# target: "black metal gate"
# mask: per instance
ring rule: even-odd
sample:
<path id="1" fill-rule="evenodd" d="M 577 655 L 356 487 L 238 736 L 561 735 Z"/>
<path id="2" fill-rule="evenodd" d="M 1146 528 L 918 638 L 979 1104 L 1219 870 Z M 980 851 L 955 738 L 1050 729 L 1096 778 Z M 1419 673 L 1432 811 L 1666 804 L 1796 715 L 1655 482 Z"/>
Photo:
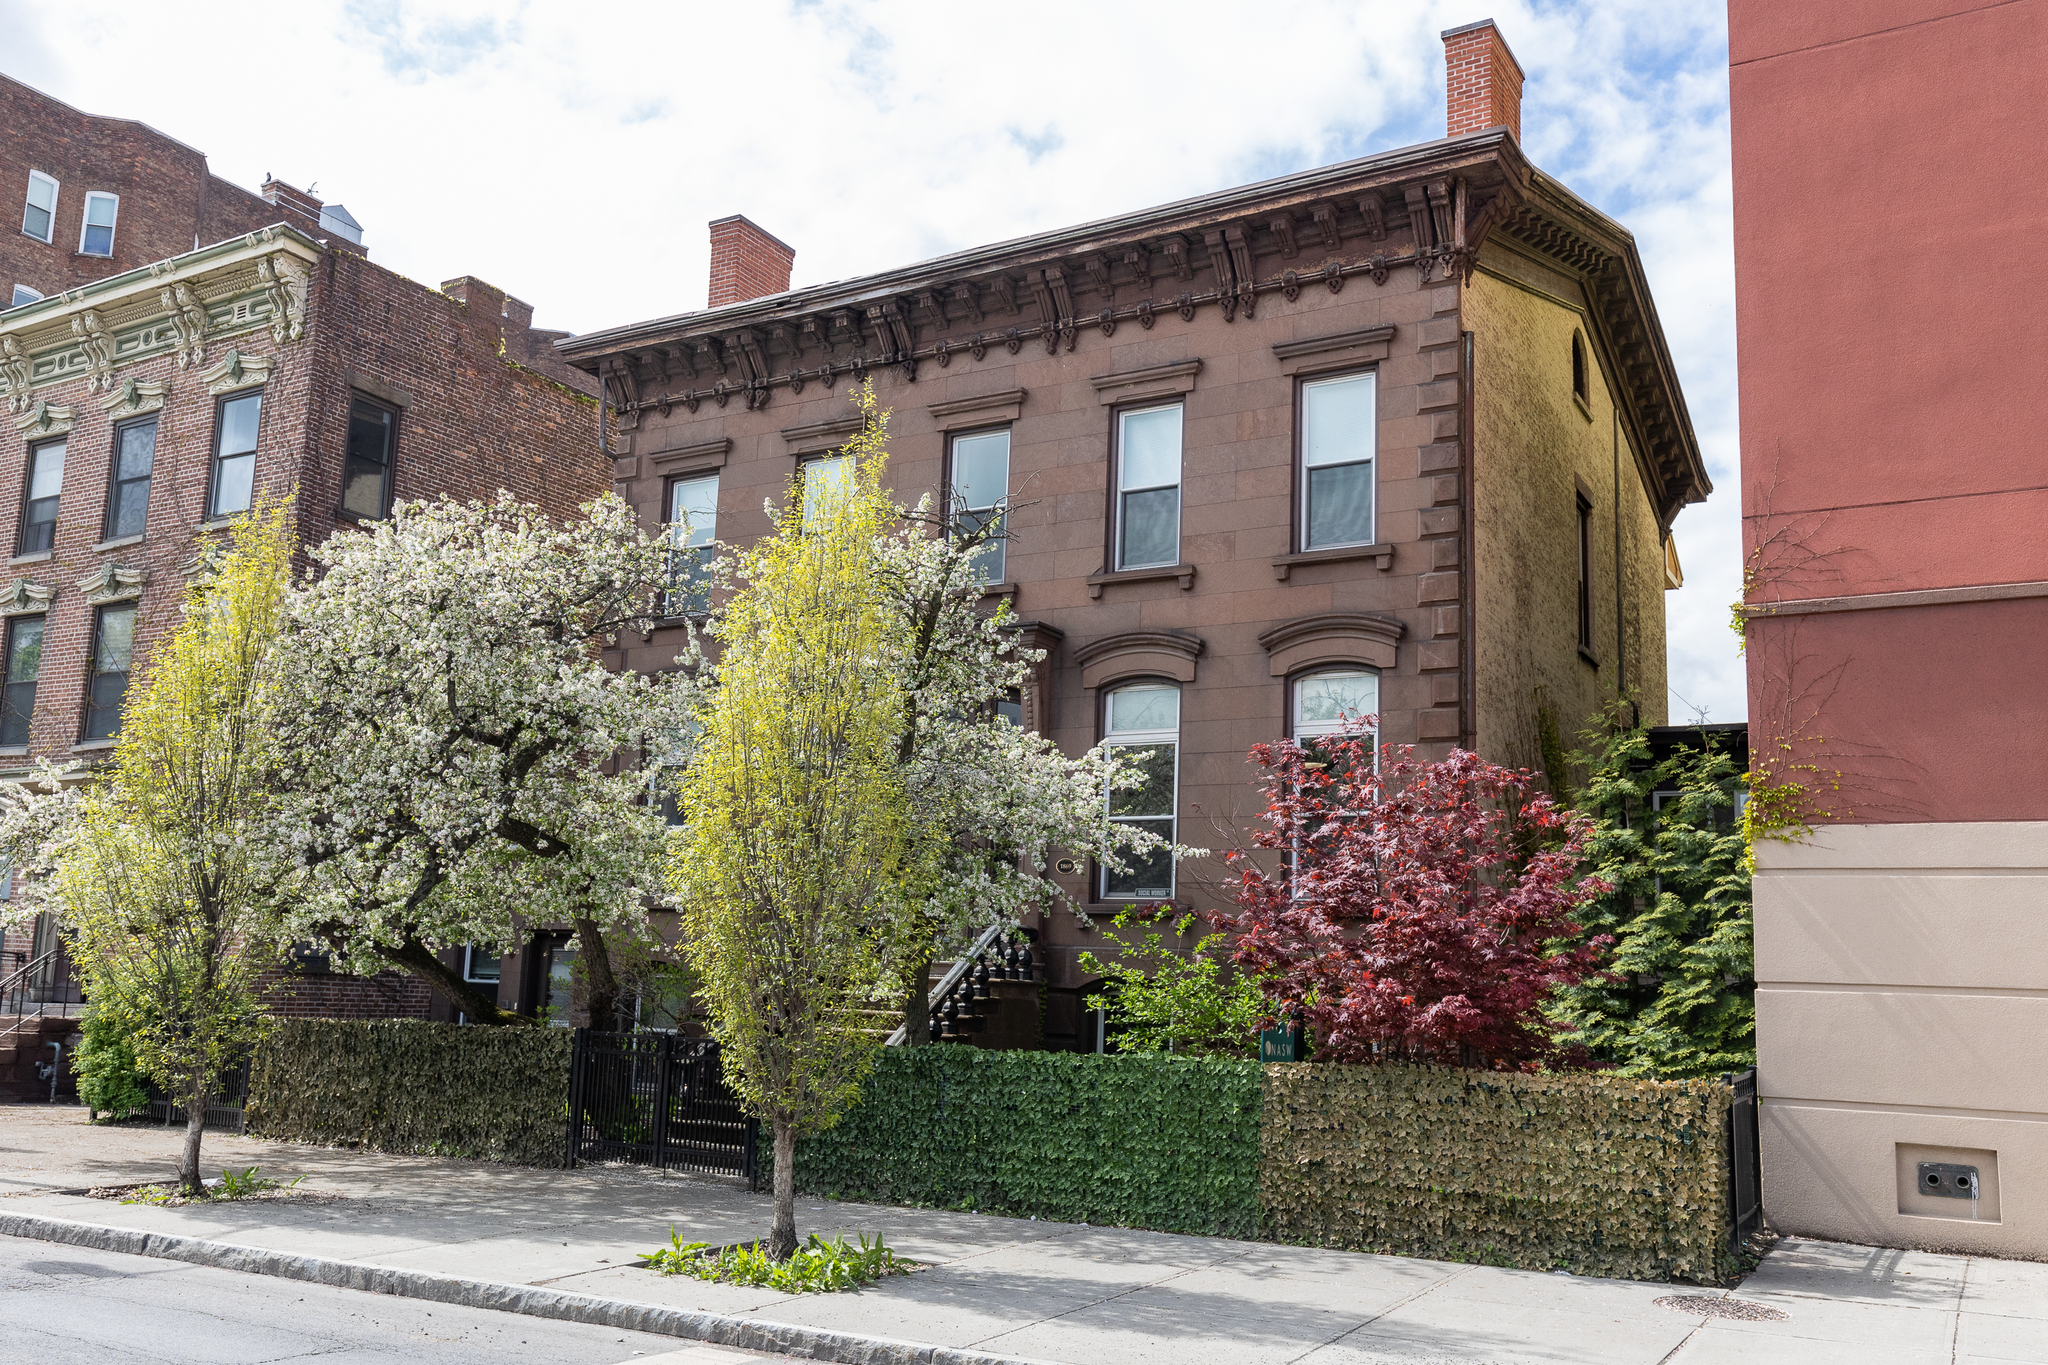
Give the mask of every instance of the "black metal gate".
<path id="1" fill-rule="evenodd" d="M 681 1038 L 669 1033 L 613 1033 L 576 1029 L 571 1072 L 568 1130 L 568 1165 L 589 1161 L 623 1162 L 660 1168 L 755 1177 L 758 1126 L 724 1082 L 719 1047 L 715 1040 Z"/>
<path id="2" fill-rule="evenodd" d="M 1730 1187 L 1731 1245 L 1738 1247 L 1749 1237 L 1763 1228 L 1763 1218 L 1756 1073 L 1754 1067 L 1725 1076 L 1734 1091 L 1728 1128 Z"/>

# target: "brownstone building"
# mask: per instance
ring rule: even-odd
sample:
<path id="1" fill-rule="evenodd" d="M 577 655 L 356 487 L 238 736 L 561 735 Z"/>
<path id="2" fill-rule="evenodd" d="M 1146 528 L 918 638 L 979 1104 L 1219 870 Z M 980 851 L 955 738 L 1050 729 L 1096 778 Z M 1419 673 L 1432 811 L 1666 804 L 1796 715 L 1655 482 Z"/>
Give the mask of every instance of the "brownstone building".
<path id="1" fill-rule="evenodd" d="M 612 415 L 612 482 L 651 526 L 687 521 L 692 542 L 744 542 L 765 532 L 763 499 L 780 500 L 794 476 L 823 477 L 854 425 L 848 389 L 870 377 L 892 415 L 891 483 L 902 498 L 943 491 L 959 516 L 1006 506 L 1010 541 L 989 560 L 989 600 L 1006 599 L 1046 661 L 1020 707 L 1025 722 L 1075 751 L 1100 742 L 1142 744 L 1173 764 L 1172 799 L 1130 816 L 1217 852 L 1242 844 L 1258 803 L 1245 753 L 1253 743 L 1329 725 L 1340 707 L 1378 714 L 1383 739 L 1541 769 L 1548 734 L 1570 737 L 1609 698 L 1631 695 L 1649 723 L 1665 719 L 1664 590 L 1678 581 L 1671 519 L 1710 488 L 1632 236 L 1526 160 L 1518 144 L 1521 70 L 1491 23 L 1446 33 L 1452 104 L 1446 139 L 828 285 L 789 290 L 789 249 L 741 217 L 713 223 L 712 306 L 706 311 L 603 330 L 561 344 L 571 362 L 601 378 Z M 1228 895 L 1221 856 L 1125 874 L 1062 865 L 1068 892 L 1099 916 L 1133 900 L 1172 897 L 1202 909 Z M 1078 950 L 1100 939 L 1060 914 L 1038 925 L 1054 996 L 1045 1027 L 1051 1046 L 1080 1042 Z M 622 666 L 661 670 L 679 651 L 679 626 L 620 651 Z"/>
<path id="2" fill-rule="evenodd" d="M 563 363 L 552 345 L 563 333 L 532 330 L 530 306 L 472 277 L 428 289 L 370 261 L 353 218 L 275 180 L 256 196 L 209 175 L 203 155 L 138 123 L 90 116 L 0 77 L 0 201 L 21 207 L 19 230 L 0 231 L 0 282 L 46 296 L 0 311 L 0 403 L 6 418 L 0 480 L 8 572 L 0 581 L 0 780 L 22 776 L 37 758 L 93 760 L 114 746 L 126 682 L 169 627 L 198 546 L 256 500 L 297 490 L 297 531 L 306 545 L 387 512 L 395 500 L 441 495 L 488 499 L 503 489 L 563 516 L 605 489 L 591 380 Z M 305 991 L 295 1009 L 424 1013 L 426 990 L 408 982 Z M 52 926 L 6 940 L 3 976 L 40 958 L 56 944 Z M 46 992 L 58 984 L 52 966 L 36 984 Z"/>

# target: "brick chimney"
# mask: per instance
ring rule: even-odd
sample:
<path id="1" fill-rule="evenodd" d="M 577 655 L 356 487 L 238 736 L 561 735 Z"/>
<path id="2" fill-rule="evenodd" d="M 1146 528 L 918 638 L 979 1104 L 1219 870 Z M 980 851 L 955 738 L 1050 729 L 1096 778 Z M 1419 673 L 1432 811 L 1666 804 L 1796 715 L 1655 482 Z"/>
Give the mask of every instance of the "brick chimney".
<path id="1" fill-rule="evenodd" d="M 313 195 L 267 175 L 259 191 L 263 198 L 281 211 L 281 216 L 284 221 L 313 235 L 321 235 L 320 225 L 323 201 Z"/>
<path id="2" fill-rule="evenodd" d="M 713 309 L 789 290 L 795 251 L 740 214 L 710 222 L 709 227 L 711 246 L 708 307 Z"/>
<path id="3" fill-rule="evenodd" d="M 1445 47 L 1447 99 L 1447 136 L 1453 137 L 1504 125 L 1519 143 L 1521 135 L 1521 94 L 1525 75 L 1491 18 L 1444 31 L 1441 35 Z"/>

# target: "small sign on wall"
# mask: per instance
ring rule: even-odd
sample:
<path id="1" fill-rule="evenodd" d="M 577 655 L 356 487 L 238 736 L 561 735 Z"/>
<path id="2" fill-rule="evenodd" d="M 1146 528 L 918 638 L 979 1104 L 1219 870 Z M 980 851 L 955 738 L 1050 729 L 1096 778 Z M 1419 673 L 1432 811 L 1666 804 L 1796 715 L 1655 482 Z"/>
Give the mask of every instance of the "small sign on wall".
<path id="1" fill-rule="evenodd" d="M 1280 1027 L 1266 1029 L 1261 1031 L 1259 1059 L 1262 1063 L 1279 1062 L 1297 1062 L 1307 1059 L 1303 1032 L 1300 1024 L 1284 1024 Z"/>

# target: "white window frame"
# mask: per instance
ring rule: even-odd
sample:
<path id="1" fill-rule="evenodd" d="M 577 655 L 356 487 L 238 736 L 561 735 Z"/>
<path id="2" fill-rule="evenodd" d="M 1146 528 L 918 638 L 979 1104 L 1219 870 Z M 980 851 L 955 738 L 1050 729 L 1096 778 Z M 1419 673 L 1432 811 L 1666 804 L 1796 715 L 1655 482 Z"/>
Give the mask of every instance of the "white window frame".
<path id="1" fill-rule="evenodd" d="M 475 974 L 475 958 L 481 945 L 469 944 L 463 948 L 462 976 L 464 981 L 471 984 L 487 984 L 495 987 L 502 983 L 504 954 L 500 952 L 495 955 L 498 960 L 497 975 L 488 978 L 480 977 Z"/>
<path id="2" fill-rule="evenodd" d="M 1163 680 L 1136 680 L 1113 687 L 1103 698 L 1103 738 L 1100 746 L 1105 750 L 1124 748 L 1142 749 L 1171 748 L 1173 771 L 1169 809 L 1167 816 L 1108 816 L 1113 823 L 1140 823 L 1152 828 L 1163 821 L 1166 825 L 1165 836 L 1169 844 L 1178 842 L 1179 763 L 1184 695 L 1181 685 Z M 1115 698 L 1119 694 L 1145 690 L 1172 692 L 1175 697 L 1175 726 L 1170 730 L 1114 730 Z M 1177 889 L 1177 860 L 1171 860 L 1165 895 L 1155 896 L 1110 891 L 1110 878 L 1116 875 L 1107 865 L 1098 866 L 1095 887 L 1098 901 L 1123 900 L 1171 900 Z M 1106 791 L 1103 797 L 1107 803 L 1115 793 Z"/>
<path id="3" fill-rule="evenodd" d="M 1377 374 L 1373 369 L 1305 378 L 1299 385 L 1300 438 L 1297 459 L 1297 500 L 1299 508 L 1299 549 L 1304 552 L 1375 544 L 1379 509 L 1377 445 Z M 1311 390 L 1366 379 L 1371 389 L 1373 417 L 1368 425 L 1366 445 L 1368 453 L 1361 458 L 1338 461 L 1312 466 L 1309 461 L 1309 407 Z M 1349 467 L 1358 464 L 1368 465 L 1370 507 L 1362 537 L 1317 544 L 1310 541 L 1313 516 L 1310 476 L 1312 469 Z"/>
<path id="4" fill-rule="evenodd" d="M 688 586 L 674 587 L 681 573 L 681 551 L 696 550 L 700 552 L 694 568 L 701 571 L 715 555 L 717 546 L 717 509 L 721 483 L 719 471 L 714 471 L 680 475 L 669 480 L 666 490 L 668 537 L 671 548 L 670 587 L 663 608 L 667 615 L 676 616 L 704 610 L 689 599 L 703 596 L 701 590 L 707 580 L 701 572 L 692 572 Z M 711 490 L 710 524 L 706 528 L 678 518 L 678 497 L 685 488 L 709 483 Z M 701 531 L 709 531 L 701 541 L 694 538 Z"/>
<path id="5" fill-rule="evenodd" d="M 947 482 L 948 523 L 956 525 L 962 515 L 985 515 L 992 521 L 1005 516 L 1008 511 L 1012 448 L 1012 428 L 1007 426 L 954 433 L 948 437 Z M 963 502 L 957 477 L 959 448 L 962 443 L 983 441 L 997 436 L 1003 439 L 1003 495 L 994 502 L 970 505 Z M 1007 571 L 1007 545 L 1000 532 L 984 546 L 980 556 L 986 565 L 983 581 L 989 584 L 1003 582 Z"/>
<path id="6" fill-rule="evenodd" d="M 53 244 L 59 204 L 61 185 L 59 181 L 43 172 L 31 169 L 29 176 L 29 197 L 24 200 L 24 214 L 21 226 L 21 233 L 46 244 Z M 49 223 L 47 235 L 39 236 L 29 231 L 27 213 L 31 207 L 41 208 L 32 199 L 38 181 L 48 185 L 50 202 L 47 210 Z"/>
<path id="7" fill-rule="evenodd" d="M 1290 692 L 1289 711 L 1291 735 L 1298 743 L 1304 739 L 1344 733 L 1344 721 L 1303 721 L 1301 715 L 1303 686 L 1320 678 L 1341 677 L 1362 677 L 1371 679 L 1374 706 L 1364 714 L 1375 716 L 1379 714 L 1381 674 L 1376 670 L 1362 665 L 1343 667 L 1327 667 L 1296 676 L 1289 684 Z M 1363 732 L 1373 737 L 1375 750 L 1377 746 L 1378 726 L 1374 725 Z"/>
<path id="8" fill-rule="evenodd" d="M 840 487 L 847 493 L 851 493 L 856 475 L 855 457 L 851 453 L 835 451 L 805 458 L 799 465 L 799 485 L 798 494 L 801 500 L 800 525 L 803 530 L 813 529 L 813 507 L 811 499 L 812 478 L 822 469 L 828 467 L 837 470 L 844 470 Z"/>
<path id="9" fill-rule="evenodd" d="M 119 196 L 110 192 L 90 191 L 84 195 L 84 208 L 81 215 L 80 239 L 78 254 L 110 259 L 114 253 L 114 242 L 118 224 Z M 109 233 L 107 250 L 103 253 L 89 251 L 86 246 L 86 234 L 92 225 L 90 220 L 93 205 L 96 200 L 109 201 L 113 206 L 113 214 L 107 227 Z"/>
<path id="10" fill-rule="evenodd" d="M 11 308 L 25 307 L 35 302 L 43 301 L 47 296 L 26 285 L 15 283 L 12 287 L 11 301 L 6 307 Z"/>
<path id="11" fill-rule="evenodd" d="M 1113 563 L 1116 571 L 1169 567 L 1181 561 L 1185 505 L 1185 403 L 1176 401 L 1118 410 L 1114 496 Z M 1125 485 L 1128 428 L 1130 419 L 1172 409 L 1180 414 L 1181 428 L 1174 482 L 1132 488 Z M 1175 492 L 1175 544 L 1172 558 L 1154 563 L 1129 564 L 1126 555 L 1125 502 L 1134 493 L 1152 492 L 1171 487 Z"/>

